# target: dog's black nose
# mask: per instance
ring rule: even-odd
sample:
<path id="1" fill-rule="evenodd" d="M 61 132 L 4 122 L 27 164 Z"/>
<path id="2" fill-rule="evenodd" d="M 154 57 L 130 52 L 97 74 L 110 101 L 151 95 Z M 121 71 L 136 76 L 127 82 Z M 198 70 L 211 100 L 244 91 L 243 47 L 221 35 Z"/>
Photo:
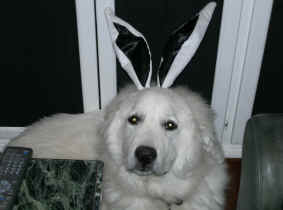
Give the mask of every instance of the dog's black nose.
<path id="1" fill-rule="evenodd" d="M 146 165 L 150 164 L 156 159 L 157 155 L 157 153 L 155 149 L 151 147 L 147 146 L 140 146 L 136 148 L 135 155 L 138 161 L 144 165 Z"/>

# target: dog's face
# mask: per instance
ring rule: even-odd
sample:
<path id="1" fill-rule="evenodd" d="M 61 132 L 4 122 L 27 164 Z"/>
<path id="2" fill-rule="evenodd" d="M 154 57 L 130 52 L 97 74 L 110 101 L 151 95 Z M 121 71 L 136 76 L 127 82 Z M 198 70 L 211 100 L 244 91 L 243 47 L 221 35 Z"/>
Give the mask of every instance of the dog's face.
<path id="1" fill-rule="evenodd" d="M 177 173 L 183 173 L 196 164 L 199 160 L 201 156 L 201 144 L 198 129 L 194 119 L 190 108 L 184 99 L 171 90 L 159 88 L 150 88 L 142 91 L 128 92 L 114 100 L 108 109 L 108 114 L 106 117 L 108 124 L 105 135 L 110 154 L 115 162 L 123 167 L 128 171 L 136 174 L 140 176 L 149 176 L 147 175 L 161 176 L 166 174 L 171 171 Z"/>

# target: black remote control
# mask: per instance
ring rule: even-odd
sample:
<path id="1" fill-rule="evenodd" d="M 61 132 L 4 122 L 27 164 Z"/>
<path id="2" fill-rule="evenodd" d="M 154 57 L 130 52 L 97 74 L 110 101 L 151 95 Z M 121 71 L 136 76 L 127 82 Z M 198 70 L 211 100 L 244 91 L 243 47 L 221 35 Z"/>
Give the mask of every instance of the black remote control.
<path id="1" fill-rule="evenodd" d="M 0 210 L 11 210 L 17 194 L 19 190 L 21 184 L 24 177 L 25 171 L 28 165 L 28 161 L 32 158 L 32 149 L 28 148 L 20 147 L 7 147 L 4 152 L 1 159 L 0 164 Z"/>

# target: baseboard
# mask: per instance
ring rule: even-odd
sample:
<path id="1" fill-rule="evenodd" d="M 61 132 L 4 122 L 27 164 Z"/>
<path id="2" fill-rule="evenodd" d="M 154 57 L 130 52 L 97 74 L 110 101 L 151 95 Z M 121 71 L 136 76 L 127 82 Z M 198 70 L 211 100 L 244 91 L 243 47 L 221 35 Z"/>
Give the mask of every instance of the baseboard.
<path id="1" fill-rule="evenodd" d="M 241 158 L 242 156 L 242 145 L 238 144 L 223 144 L 223 148 L 224 152 L 226 158 Z"/>

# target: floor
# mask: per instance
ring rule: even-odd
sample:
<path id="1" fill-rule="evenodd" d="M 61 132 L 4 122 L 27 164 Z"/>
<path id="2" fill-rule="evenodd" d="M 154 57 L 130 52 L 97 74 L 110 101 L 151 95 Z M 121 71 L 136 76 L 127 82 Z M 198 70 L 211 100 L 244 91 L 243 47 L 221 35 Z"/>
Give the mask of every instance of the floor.
<path id="1" fill-rule="evenodd" d="M 236 206 L 238 197 L 238 194 L 240 182 L 241 164 L 241 159 L 236 159 L 227 159 L 228 171 L 228 172 L 230 176 L 230 180 L 227 191 L 227 199 L 226 206 L 225 210 L 236 210 Z"/>

